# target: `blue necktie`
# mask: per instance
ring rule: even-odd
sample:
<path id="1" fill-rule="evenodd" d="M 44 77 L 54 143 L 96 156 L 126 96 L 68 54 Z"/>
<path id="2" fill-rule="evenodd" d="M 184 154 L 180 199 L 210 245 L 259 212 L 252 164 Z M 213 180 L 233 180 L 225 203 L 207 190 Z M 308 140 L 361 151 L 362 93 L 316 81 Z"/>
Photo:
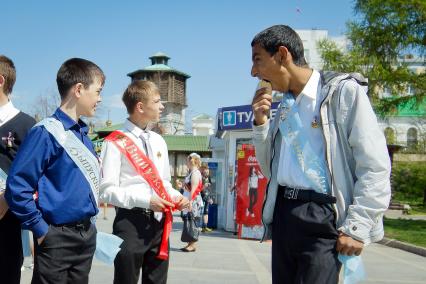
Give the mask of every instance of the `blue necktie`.
<path id="1" fill-rule="evenodd" d="M 294 158 L 299 165 L 302 171 L 311 185 L 312 189 L 320 193 L 329 193 L 329 188 L 327 174 L 327 166 L 323 157 L 318 157 L 310 144 L 310 141 L 307 132 L 310 128 L 304 127 L 298 112 L 298 108 L 293 95 L 288 93 L 283 96 L 281 104 L 279 129 L 286 144 L 290 148 Z"/>

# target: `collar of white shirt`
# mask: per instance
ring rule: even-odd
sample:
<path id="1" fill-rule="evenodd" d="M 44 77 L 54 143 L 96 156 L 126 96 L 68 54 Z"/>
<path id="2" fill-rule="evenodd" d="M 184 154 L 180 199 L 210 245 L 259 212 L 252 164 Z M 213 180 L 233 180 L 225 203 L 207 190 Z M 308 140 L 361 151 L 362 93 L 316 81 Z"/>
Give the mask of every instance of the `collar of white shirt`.
<path id="1" fill-rule="evenodd" d="M 296 102 L 294 103 L 299 104 L 302 98 L 304 97 L 308 98 L 312 100 L 316 100 L 317 95 L 317 91 L 320 78 L 320 74 L 317 70 L 313 69 L 313 71 L 307 83 L 304 87 L 300 94 L 296 97 Z"/>
<path id="2" fill-rule="evenodd" d="M 149 131 L 144 130 L 139 127 L 133 123 L 128 119 L 125 121 L 124 128 L 126 129 L 134 135 L 139 138 L 143 136 L 146 139 L 150 138 L 149 137 Z"/>
<path id="3" fill-rule="evenodd" d="M 0 124 L 2 124 L 6 122 L 13 117 L 18 113 L 19 113 L 19 110 L 15 108 L 11 101 L 8 102 L 8 103 L 2 106 L 0 106 Z"/>

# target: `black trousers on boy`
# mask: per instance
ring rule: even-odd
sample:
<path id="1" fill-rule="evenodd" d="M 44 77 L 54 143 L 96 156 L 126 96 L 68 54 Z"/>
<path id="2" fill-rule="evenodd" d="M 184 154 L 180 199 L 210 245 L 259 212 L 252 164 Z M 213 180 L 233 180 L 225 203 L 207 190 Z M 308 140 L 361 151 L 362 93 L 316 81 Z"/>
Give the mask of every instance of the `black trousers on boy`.
<path id="1" fill-rule="evenodd" d="M 35 252 L 34 267 L 32 284 L 66 284 L 86 284 L 88 283 L 93 257 L 96 247 L 96 227 L 89 219 L 79 222 L 60 226 L 50 225 L 48 233 L 42 243 L 39 246 L 34 236 Z"/>
<path id="2" fill-rule="evenodd" d="M 290 283 L 292 284 L 303 283 L 327 284 L 338 283 L 339 272 L 341 265 L 337 257 L 336 242 L 338 236 L 338 232 L 335 226 L 335 214 L 332 208 L 331 204 L 321 204 L 311 201 L 306 201 L 287 199 L 284 198 L 283 191 L 280 187 L 275 205 L 272 232 L 272 279 L 274 284 L 281 284 Z"/>
<path id="3" fill-rule="evenodd" d="M 167 276 L 169 260 L 161 260 L 156 257 L 160 247 L 163 232 L 164 218 L 160 222 L 155 219 L 153 211 L 140 208 L 135 208 L 131 210 L 119 208 L 113 224 L 113 233 L 124 240 L 114 262 L 115 269 L 114 272 L 114 284 L 137 284 L 142 268 L 142 283 L 147 284 L 163 284 L 167 283 Z"/>
<path id="4" fill-rule="evenodd" d="M 15 215 L 9 210 L 5 215 L 0 221 L 0 283 L 16 284 L 20 284 L 21 271 L 21 267 L 23 263 L 23 257 L 21 235 L 21 226 L 19 221 Z"/>

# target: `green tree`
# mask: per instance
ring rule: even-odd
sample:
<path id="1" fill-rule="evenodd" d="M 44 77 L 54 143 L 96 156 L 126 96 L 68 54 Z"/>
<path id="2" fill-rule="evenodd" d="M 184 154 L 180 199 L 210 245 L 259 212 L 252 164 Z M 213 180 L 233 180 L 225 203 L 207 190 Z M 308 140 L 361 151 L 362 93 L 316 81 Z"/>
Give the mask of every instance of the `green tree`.
<path id="1" fill-rule="evenodd" d="M 360 72 L 369 79 L 369 95 L 376 110 L 380 114 L 390 113 L 396 110 L 396 106 L 407 101 L 408 97 L 399 95 L 406 92 L 408 85 L 414 90 L 414 98 L 419 104 L 426 97 L 426 72 L 417 73 L 410 71 L 404 59 L 409 58 L 411 54 L 423 58 L 423 65 L 426 52 L 426 1 L 422 0 L 354 0 L 355 20 L 348 22 L 346 35 L 351 43 L 349 50 L 344 52 L 338 48 L 334 42 L 327 40 L 320 41 L 318 44 L 324 64 L 324 70 L 332 70 L 344 72 Z M 385 89 L 393 95 L 387 99 L 379 99 L 378 94 Z"/>
<path id="2" fill-rule="evenodd" d="M 426 170 L 426 162 L 398 162 L 393 165 L 392 169 L 393 185 L 393 195 L 396 200 L 405 201 L 409 201 L 414 204 L 417 204 L 422 202 L 425 207 L 426 205 L 426 176 L 424 173 Z"/>

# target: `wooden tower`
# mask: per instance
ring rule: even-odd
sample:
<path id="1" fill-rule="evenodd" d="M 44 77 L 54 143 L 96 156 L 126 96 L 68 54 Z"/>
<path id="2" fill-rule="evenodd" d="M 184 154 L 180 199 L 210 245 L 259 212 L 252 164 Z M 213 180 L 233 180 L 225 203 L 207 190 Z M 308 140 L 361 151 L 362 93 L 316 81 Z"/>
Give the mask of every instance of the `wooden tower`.
<path id="1" fill-rule="evenodd" d="M 151 61 L 151 65 L 143 69 L 132 72 L 128 74 L 132 81 L 137 80 L 148 80 L 154 82 L 159 88 L 162 102 L 165 107 L 160 120 L 160 123 L 166 134 L 179 135 L 183 135 L 185 131 L 185 108 L 187 107 L 186 94 L 186 81 L 190 76 L 169 66 L 168 63 L 170 57 L 163 53 L 159 52 L 150 57 Z"/>

